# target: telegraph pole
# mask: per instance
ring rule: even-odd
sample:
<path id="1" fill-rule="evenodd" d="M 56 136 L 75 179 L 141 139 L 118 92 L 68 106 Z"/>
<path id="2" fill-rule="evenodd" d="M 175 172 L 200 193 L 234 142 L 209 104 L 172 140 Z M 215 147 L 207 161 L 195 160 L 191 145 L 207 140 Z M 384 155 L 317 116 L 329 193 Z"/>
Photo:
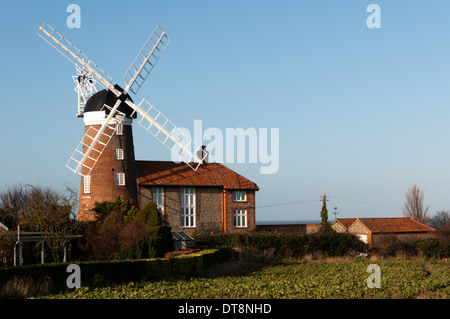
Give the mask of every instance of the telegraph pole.
<path id="1" fill-rule="evenodd" d="M 327 199 L 327 195 L 325 193 L 324 195 L 319 197 L 322 198 L 319 200 L 325 203 L 325 202 L 330 200 Z"/>

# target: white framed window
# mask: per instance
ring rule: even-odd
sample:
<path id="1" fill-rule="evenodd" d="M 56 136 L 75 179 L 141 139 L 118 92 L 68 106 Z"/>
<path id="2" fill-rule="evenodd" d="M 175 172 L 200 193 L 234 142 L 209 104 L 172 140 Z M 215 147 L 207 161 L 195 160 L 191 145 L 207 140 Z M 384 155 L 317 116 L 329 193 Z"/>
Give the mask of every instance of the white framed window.
<path id="1" fill-rule="evenodd" d="M 163 187 L 153 187 L 153 203 L 154 201 L 157 205 L 157 207 L 160 211 L 162 214 L 164 211 L 164 194 Z"/>
<path id="2" fill-rule="evenodd" d="M 125 185 L 125 173 L 116 173 L 116 185 L 123 186 Z"/>
<path id="3" fill-rule="evenodd" d="M 123 135 L 123 125 L 122 123 L 118 123 L 116 124 L 115 125 L 115 134 L 118 135 Z"/>
<path id="4" fill-rule="evenodd" d="M 243 202 L 247 201 L 246 192 L 247 191 L 241 190 L 239 191 L 233 191 L 233 201 L 238 202 Z"/>
<path id="5" fill-rule="evenodd" d="M 124 158 L 124 154 L 123 149 L 115 149 L 115 154 L 116 160 L 123 160 Z"/>
<path id="6" fill-rule="evenodd" d="M 85 176 L 84 177 L 84 183 L 83 181 L 84 188 L 84 192 L 85 194 L 89 194 L 91 191 L 91 176 L 89 175 Z"/>
<path id="7" fill-rule="evenodd" d="M 245 209 L 233 209 L 233 226 L 237 228 L 240 228 L 247 227 L 247 210 Z"/>
<path id="8" fill-rule="evenodd" d="M 196 220 L 195 216 L 196 212 L 195 201 L 195 189 L 191 187 L 184 187 L 180 189 L 181 197 L 181 227 L 196 227 Z"/>
<path id="9" fill-rule="evenodd" d="M 247 227 L 247 210 L 243 209 L 234 209 L 233 212 L 233 226 L 236 228 L 243 228 Z"/>

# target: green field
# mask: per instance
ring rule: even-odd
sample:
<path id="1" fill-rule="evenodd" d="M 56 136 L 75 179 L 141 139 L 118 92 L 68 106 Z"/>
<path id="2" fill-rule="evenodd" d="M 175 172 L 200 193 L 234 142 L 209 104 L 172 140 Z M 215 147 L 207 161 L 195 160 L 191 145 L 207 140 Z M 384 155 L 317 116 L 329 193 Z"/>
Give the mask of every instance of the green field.
<path id="1" fill-rule="evenodd" d="M 367 298 L 435 298 L 450 299 L 450 260 L 400 259 L 371 260 L 340 259 L 336 260 L 299 262 L 293 261 L 230 275 L 207 275 L 200 277 L 169 281 L 165 280 L 160 281 L 137 283 L 131 283 L 109 287 L 101 287 L 93 288 L 83 287 L 68 293 L 50 296 L 45 298 L 104 298 L 108 299 L 119 298 L 168 298 L 172 299 L 183 298 L 188 299 L 195 298 L 204 299 L 219 298 L 223 299 L 234 298 L 248 298 L 252 299 L 261 298 L 276 299 L 285 298 L 294 299 L 299 298 L 303 299 L 338 298 L 342 299 Z M 371 273 L 366 272 L 368 264 L 376 264 L 380 267 L 381 288 L 368 288 L 366 282 Z"/>

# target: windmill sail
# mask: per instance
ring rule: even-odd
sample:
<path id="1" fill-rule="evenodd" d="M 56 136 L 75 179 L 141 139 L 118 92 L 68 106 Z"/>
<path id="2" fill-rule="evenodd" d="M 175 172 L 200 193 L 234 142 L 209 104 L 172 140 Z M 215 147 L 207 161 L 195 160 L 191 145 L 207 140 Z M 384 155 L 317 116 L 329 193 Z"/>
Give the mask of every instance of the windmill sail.
<path id="1" fill-rule="evenodd" d="M 130 99 L 124 98 L 129 91 L 136 94 L 160 57 L 170 42 L 164 31 L 158 25 L 154 30 L 124 76 L 126 87 L 122 93 L 113 86 L 111 78 L 89 58 L 46 23 L 39 28 L 38 35 L 52 46 L 78 67 L 84 69 L 98 80 L 105 88 L 113 93 L 118 98 L 113 107 L 109 107 L 110 111 L 101 127 L 92 132 L 88 131 L 74 152 L 66 166 L 76 173 L 83 175 L 89 175 L 84 172 L 90 172 L 114 133 L 111 129 L 111 121 L 117 120 L 115 116 L 121 103 L 124 102 L 133 109 L 135 113 L 139 114 L 142 118 L 139 122 L 146 130 L 151 132 L 154 136 L 194 170 L 203 162 L 204 158 L 198 158 L 197 151 L 198 147 L 163 115 L 144 99 L 139 106 L 133 103 Z M 146 112 L 140 106 L 144 102 L 151 107 Z M 156 111 L 156 115 L 150 115 Z"/>
<path id="2" fill-rule="evenodd" d="M 111 88 L 113 79 L 104 71 L 90 59 L 85 55 L 77 48 L 54 29 L 46 23 L 44 23 L 43 26 L 39 27 L 39 31 L 37 34 L 58 51 L 76 66 L 86 69 L 89 73 L 96 77 L 99 82 L 106 88 Z"/>
<path id="3" fill-rule="evenodd" d="M 123 77 L 126 85 L 126 92 L 130 91 L 136 94 L 159 59 L 169 44 L 170 40 L 160 26 L 158 25 L 154 30 Z"/>
<path id="4" fill-rule="evenodd" d="M 105 119 L 105 123 L 98 128 L 93 125 L 89 126 L 82 139 L 65 166 L 72 171 L 83 176 L 88 176 L 92 170 L 108 144 L 112 137 L 116 132 L 118 127 L 122 124 L 125 115 L 117 110 L 117 117 L 111 117 L 109 121 Z M 113 109 L 105 104 L 103 108 Z"/>
<path id="5" fill-rule="evenodd" d="M 77 92 L 77 107 L 78 111 L 77 116 L 82 117 L 84 112 L 84 108 L 88 100 L 91 96 L 97 92 L 96 84 L 96 80 L 92 78 L 92 76 L 85 68 L 81 68 L 76 66 L 77 75 L 72 77 L 75 84 L 75 92 Z"/>
<path id="6" fill-rule="evenodd" d="M 206 157 L 205 153 L 202 158 L 198 158 L 198 151 L 200 150 L 200 146 L 196 145 L 181 129 L 176 126 L 166 117 L 151 104 L 144 99 L 143 99 L 139 105 L 130 106 L 134 108 L 137 113 L 142 116 L 138 122 L 143 128 L 149 132 L 182 161 L 189 165 L 192 169 L 196 170 Z M 146 107 L 147 111 L 143 111 L 142 107 Z"/>

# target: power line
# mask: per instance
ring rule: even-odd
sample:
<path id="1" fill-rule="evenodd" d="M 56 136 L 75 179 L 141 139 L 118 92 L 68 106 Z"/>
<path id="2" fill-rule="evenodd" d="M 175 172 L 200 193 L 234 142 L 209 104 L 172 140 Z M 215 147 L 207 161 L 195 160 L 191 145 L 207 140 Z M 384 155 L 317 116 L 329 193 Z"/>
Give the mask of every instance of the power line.
<path id="1" fill-rule="evenodd" d="M 361 201 L 348 199 L 336 197 L 333 196 L 332 198 L 334 199 L 346 201 L 358 203 L 367 205 L 376 206 L 384 207 L 388 208 L 397 209 L 401 209 L 401 207 L 392 206 L 383 204 L 372 203 L 368 202 Z"/>
<path id="2" fill-rule="evenodd" d="M 296 201 L 280 203 L 276 204 L 271 204 L 262 206 L 258 206 L 255 208 L 264 208 L 281 206 L 285 206 L 301 204 L 311 202 L 317 201 L 317 198 L 312 199 L 312 198 L 308 199 L 305 199 Z"/>
<path id="3" fill-rule="evenodd" d="M 401 207 L 398 207 L 389 205 L 374 203 L 362 201 L 355 200 L 343 198 L 331 196 L 326 195 L 326 198 L 325 195 L 319 197 L 319 201 L 324 201 L 324 198 L 327 202 L 329 198 L 334 199 L 340 200 L 357 203 L 366 205 L 384 207 L 394 209 L 401 209 Z M 255 207 L 257 208 L 267 208 L 272 207 L 285 206 L 296 205 L 306 203 L 317 201 L 317 198 L 307 198 L 309 199 L 304 199 L 296 201 L 288 202 L 284 202 L 276 204 L 271 204 L 260 206 Z"/>

